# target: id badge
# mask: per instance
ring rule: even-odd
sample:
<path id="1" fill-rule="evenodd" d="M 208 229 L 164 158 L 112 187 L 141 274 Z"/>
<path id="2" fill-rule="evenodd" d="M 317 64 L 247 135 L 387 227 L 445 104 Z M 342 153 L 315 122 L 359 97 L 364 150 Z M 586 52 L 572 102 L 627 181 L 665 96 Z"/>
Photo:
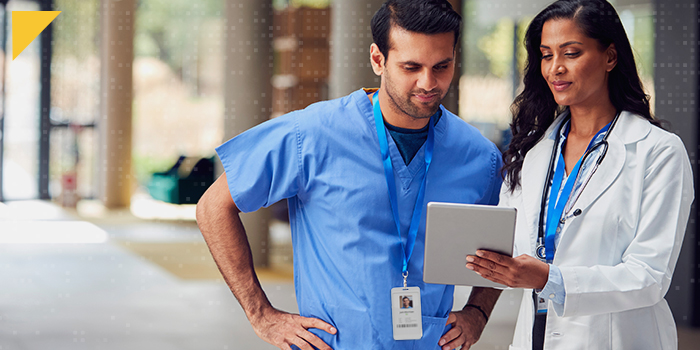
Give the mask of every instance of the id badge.
<path id="1" fill-rule="evenodd" d="M 393 336 L 394 340 L 414 340 L 422 338 L 422 320 L 420 291 L 420 287 L 399 287 L 391 289 L 392 322 Z"/>
<path id="2" fill-rule="evenodd" d="M 545 314 L 547 313 L 548 305 L 548 300 L 536 294 L 537 304 L 537 314 Z"/>

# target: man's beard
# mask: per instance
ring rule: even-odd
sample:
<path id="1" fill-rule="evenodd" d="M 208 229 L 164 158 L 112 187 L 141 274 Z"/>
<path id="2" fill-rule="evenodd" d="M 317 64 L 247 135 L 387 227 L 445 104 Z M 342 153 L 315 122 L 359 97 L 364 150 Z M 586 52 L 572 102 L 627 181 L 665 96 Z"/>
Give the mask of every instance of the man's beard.
<path id="1" fill-rule="evenodd" d="M 408 95 L 403 98 L 393 89 L 393 85 L 390 78 L 387 75 L 387 94 L 393 103 L 395 107 L 405 114 L 415 119 L 424 119 L 429 118 L 437 112 L 441 102 L 445 95 L 441 90 L 435 89 L 429 92 L 421 89 L 411 91 Z M 411 98 L 415 93 L 422 94 L 437 94 L 439 97 L 432 104 L 428 105 L 421 104 L 423 108 L 412 101 Z"/>

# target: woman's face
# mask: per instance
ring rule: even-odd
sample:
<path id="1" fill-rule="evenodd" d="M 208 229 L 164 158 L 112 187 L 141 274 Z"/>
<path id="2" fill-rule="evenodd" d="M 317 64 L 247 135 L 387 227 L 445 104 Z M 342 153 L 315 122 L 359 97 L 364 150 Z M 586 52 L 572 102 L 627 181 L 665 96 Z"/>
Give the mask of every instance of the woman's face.
<path id="1" fill-rule="evenodd" d="M 542 54 L 541 67 L 542 74 L 554 96 L 555 101 L 560 105 L 581 107 L 594 106 L 603 103 L 610 103 L 607 80 L 609 72 L 615 67 L 617 55 L 613 43 L 607 48 L 601 48 L 597 40 L 587 37 L 573 20 L 567 19 L 553 19 L 544 23 L 542 33 L 540 49 Z"/>

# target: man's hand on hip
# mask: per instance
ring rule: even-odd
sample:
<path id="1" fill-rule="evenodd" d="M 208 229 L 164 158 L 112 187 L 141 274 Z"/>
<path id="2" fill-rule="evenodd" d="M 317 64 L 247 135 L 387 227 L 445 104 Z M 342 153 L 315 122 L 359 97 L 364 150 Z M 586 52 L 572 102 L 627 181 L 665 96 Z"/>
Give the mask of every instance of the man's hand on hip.
<path id="1" fill-rule="evenodd" d="M 467 308 L 460 311 L 450 313 L 447 320 L 447 324 L 452 324 L 452 328 L 441 338 L 438 344 L 444 350 L 458 349 L 461 345 L 464 350 L 468 349 L 479 340 L 481 334 L 486 324 L 486 321 L 483 316 L 478 310 L 471 308 Z"/>
<path id="2" fill-rule="evenodd" d="M 284 312 L 271 307 L 254 320 L 251 320 L 251 325 L 258 336 L 265 341 L 284 350 L 291 350 L 291 345 L 295 345 L 302 350 L 313 350 L 312 345 L 320 350 L 331 350 L 333 349 L 315 335 L 307 330 L 310 328 L 317 328 L 332 334 L 336 334 L 337 330 L 333 327 L 320 319 L 303 317 L 299 315 Z"/>

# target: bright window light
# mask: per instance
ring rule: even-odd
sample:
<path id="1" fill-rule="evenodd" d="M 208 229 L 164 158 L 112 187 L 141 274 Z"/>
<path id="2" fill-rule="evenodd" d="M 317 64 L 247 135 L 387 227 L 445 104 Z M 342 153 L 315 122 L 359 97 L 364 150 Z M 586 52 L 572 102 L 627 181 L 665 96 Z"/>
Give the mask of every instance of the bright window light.
<path id="1" fill-rule="evenodd" d="M 106 242 L 108 237 L 106 232 L 92 223 L 80 221 L 0 221 L 0 244 L 69 244 L 102 243 Z"/>

